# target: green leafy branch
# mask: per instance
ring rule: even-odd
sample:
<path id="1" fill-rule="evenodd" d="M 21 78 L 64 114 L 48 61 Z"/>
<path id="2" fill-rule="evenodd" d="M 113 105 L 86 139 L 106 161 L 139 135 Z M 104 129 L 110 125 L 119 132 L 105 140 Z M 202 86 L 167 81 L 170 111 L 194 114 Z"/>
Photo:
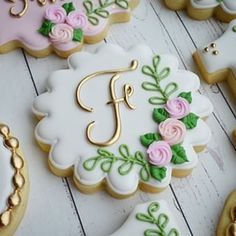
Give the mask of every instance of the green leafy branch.
<path id="1" fill-rule="evenodd" d="M 142 88 L 148 91 L 157 92 L 159 96 L 154 96 L 150 98 L 149 99 L 149 103 L 153 105 L 162 105 L 166 103 L 171 95 L 176 91 L 178 87 L 176 83 L 175 82 L 171 82 L 166 85 L 164 89 L 162 87 L 161 89 L 160 81 L 164 79 L 169 76 L 170 72 L 170 68 L 166 67 L 159 71 L 160 61 L 161 63 L 161 58 L 159 55 L 155 55 L 157 56 L 154 56 L 152 62 L 152 66 L 147 65 L 143 66 L 142 71 L 145 75 L 147 75 L 153 79 L 154 79 L 154 82 L 143 82 L 142 84 Z"/>
<path id="2" fill-rule="evenodd" d="M 84 6 L 86 10 L 86 14 L 90 23 L 94 25 L 98 25 L 99 23 L 99 17 L 106 18 L 108 18 L 110 14 L 107 8 L 113 5 L 116 5 L 120 7 L 120 8 L 127 9 L 129 8 L 129 4 L 128 0 L 99 0 L 99 6 L 95 7 L 94 6 L 93 2 L 90 0 L 85 0 L 83 3 Z"/>
<path id="3" fill-rule="evenodd" d="M 157 216 L 157 217 L 154 215 L 159 209 L 160 208 L 159 203 L 155 202 L 154 202 L 150 204 L 147 211 L 147 214 L 143 213 L 137 213 L 136 215 L 136 219 L 140 221 L 146 222 L 156 225 L 156 228 L 154 229 L 147 229 L 144 231 L 144 235 L 147 236 L 179 236 L 179 233 L 177 229 L 173 228 L 168 232 L 166 230 L 166 226 L 167 226 L 169 222 L 169 218 L 166 214 L 162 213 Z"/>
<path id="4" fill-rule="evenodd" d="M 137 151 L 134 155 L 131 155 L 128 146 L 123 144 L 124 145 L 120 145 L 119 150 L 119 154 L 121 154 L 117 156 L 110 152 L 104 149 L 98 149 L 97 152 L 98 156 L 92 157 L 88 159 L 83 163 L 83 167 L 88 171 L 92 171 L 93 170 L 100 164 L 100 166 L 103 172 L 108 173 L 111 171 L 112 167 L 115 162 L 119 161 L 124 162 L 118 167 L 118 171 L 120 175 L 127 175 L 132 170 L 135 165 L 137 165 L 141 166 L 140 173 L 140 178 L 145 182 L 149 180 L 151 176 L 156 179 L 160 181 L 166 176 L 166 168 L 159 168 L 156 166 L 150 165 L 149 163 L 141 152 Z"/>

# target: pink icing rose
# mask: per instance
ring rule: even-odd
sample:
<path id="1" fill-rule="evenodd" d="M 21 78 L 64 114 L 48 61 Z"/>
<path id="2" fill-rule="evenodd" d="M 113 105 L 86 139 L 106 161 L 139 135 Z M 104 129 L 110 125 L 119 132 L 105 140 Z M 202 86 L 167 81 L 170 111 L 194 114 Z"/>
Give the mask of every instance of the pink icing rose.
<path id="1" fill-rule="evenodd" d="M 66 18 L 66 20 L 67 24 L 68 24 L 72 27 L 76 29 L 81 28 L 79 29 L 84 29 L 87 25 L 87 18 L 85 14 L 83 13 L 78 13 L 74 11 L 75 12 L 70 12 Z"/>
<path id="2" fill-rule="evenodd" d="M 169 114 L 171 118 L 180 119 L 184 117 L 189 114 L 190 110 L 190 108 L 189 104 L 186 100 L 186 99 L 179 97 L 175 98 L 174 98 L 168 101 L 167 102 L 165 108 L 166 110 Z"/>
<path id="3" fill-rule="evenodd" d="M 67 14 L 64 8 L 60 6 L 54 6 L 52 7 L 48 7 L 45 12 L 45 18 L 56 24 L 63 23 L 65 22 L 66 16 Z"/>
<path id="4" fill-rule="evenodd" d="M 163 141 L 158 141 L 152 143 L 147 150 L 147 152 L 149 156 L 148 158 L 150 163 L 154 165 L 156 165 L 160 167 L 166 166 L 169 162 L 170 163 L 172 156 L 172 152 L 170 146 L 167 142 Z"/>
<path id="5" fill-rule="evenodd" d="M 58 24 L 54 26 L 49 34 L 50 41 L 57 44 L 62 43 L 67 43 L 72 41 L 73 37 L 73 31 L 74 31 L 72 27 L 67 24 Z"/>
<path id="6" fill-rule="evenodd" d="M 184 139 L 186 135 L 186 128 L 183 122 L 180 121 L 176 119 L 170 118 L 167 119 L 159 124 L 159 131 L 164 141 L 165 141 L 171 145 L 171 146 L 183 142 Z"/>

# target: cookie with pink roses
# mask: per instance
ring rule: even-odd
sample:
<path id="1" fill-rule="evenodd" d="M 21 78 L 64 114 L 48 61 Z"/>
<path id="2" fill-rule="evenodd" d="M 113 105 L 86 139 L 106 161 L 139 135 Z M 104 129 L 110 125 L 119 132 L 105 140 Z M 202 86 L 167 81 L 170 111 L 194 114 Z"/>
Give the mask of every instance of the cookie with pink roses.
<path id="1" fill-rule="evenodd" d="M 171 181 L 171 176 L 183 177 L 191 172 L 198 162 L 197 152 L 203 149 L 212 136 L 209 128 L 203 119 L 210 115 L 213 109 L 211 102 L 204 96 L 198 93 L 200 85 L 199 78 L 194 74 L 188 71 L 178 69 L 178 61 L 173 55 L 153 55 L 152 50 L 146 46 L 136 46 L 127 51 L 117 46 L 108 44 L 101 47 L 93 54 L 83 52 L 72 55 L 68 61 L 69 69 L 55 72 L 48 79 L 48 91 L 35 99 L 33 106 L 34 113 L 40 120 L 35 130 L 35 136 L 41 148 L 49 153 L 48 160 L 51 171 L 58 176 L 73 176 L 74 181 L 79 190 L 86 193 L 92 193 L 105 188 L 114 197 L 122 198 L 130 196 L 138 189 L 148 192 L 158 192 L 164 190 Z"/>
<path id="2" fill-rule="evenodd" d="M 0 1 L 0 29 L 0 53 L 5 53 L 18 48 L 23 48 L 32 55 L 38 57 L 43 57 L 53 52 L 62 57 L 66 57 L 77 51 L 81 50 L 84 43 L 95 43 L 104 39 L 112 23 L 126 22 L 130 20 L 131 16 L 131 10 L 138 5 L 139 0 L 51 0 L 30 0 L 18 1 L 7 0 L 5 1 Z"/>

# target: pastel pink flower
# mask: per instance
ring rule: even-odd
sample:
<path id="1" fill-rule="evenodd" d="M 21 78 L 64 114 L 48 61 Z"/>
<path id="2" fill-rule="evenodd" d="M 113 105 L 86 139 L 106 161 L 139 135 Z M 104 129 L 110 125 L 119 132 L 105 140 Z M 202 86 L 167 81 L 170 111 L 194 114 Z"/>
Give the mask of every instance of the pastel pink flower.
<path id="1" fill-rule="evenodd" d="M 168 101 L 167 102 L 165 106 L 166 111 L 168 112 L 171 118 L 180 119 L 184 117 L 189 114 L 190 110 L 190 106 L 186 99 L 179 97 L 175 98 L 174 98 Z"/>
<path id="2" fill-rule="evenodd" d="M 167 119 L 159 124 L 159 132 L 161 135 L 164 141 L 166 141 L 170 146 L 177 144 L 182 143 L 186 135 L 186 128 L 183 122 L 180 121 L 176 119 L 170 118 Z"/>
<path id="3" fill-rule="evenodd" d="M 56 44 L 63 43 L 67 43 L 72 41 L 73 39 L 73 33 L 74 29 L 70 26 L 67 24 L 58 24 L 54 26 L 49 34 L 50 41 Z"/>
<path id="4" fill-rule="evenodd" d="M 75 29 L 79 29 L 77 28 L 84 29 L 87 25 L 87 18 L 85 14 L 81 12 L 82 13 L 78 13 L 74 11 L 72 12 L 70 12 L 66 18 L 66 20 L 67 24 L 68 24 Z"/>
<path id="5" fill-rule="evenodd" d="M 64 23 L 66 18 L 67 14 L 64 8 L 60 6 L 51 6 L 53 7 L 48 7 L 45 11 L 45 17 L 46 19 L 51 21 L 51 22 L 56 24 L 63 23 Z"/>
<path id="6" fill-rule="evenodd" d="M 149 162 L 154 165 L 161 167 L 165 166 L 169 163 L 170 163 L 172 156 L 172 152 L 170 146 L 167 142 L 163 141 L 156 141 L 151 144 L 147 150 L 148 158 Z"/>

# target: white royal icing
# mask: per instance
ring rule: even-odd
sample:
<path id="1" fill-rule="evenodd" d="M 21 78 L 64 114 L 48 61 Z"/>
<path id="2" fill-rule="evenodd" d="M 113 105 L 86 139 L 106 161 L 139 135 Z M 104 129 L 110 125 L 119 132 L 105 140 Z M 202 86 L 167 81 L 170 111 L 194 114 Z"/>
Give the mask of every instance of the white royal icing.
<path id="1" fill-rule="evenodd" d="M 137 205 L 133 210 L 127 219 L 124 223 L 117 231 L 110 235 L 113 236 L 129 236 L 133 235 L 138 236 L 145 236 L 144 232 L 148 230 L 154 230 L 154 231 L 158 230 L 158 228 L 156 224 L 143 221 L 137 219 L 137 214 L 144 214 L 148 216 L 149 216 L 148 211 L 148 207 L 149 207 L 151 203 L 157 203 L 159 204 L 159 208 L 156 213 L 155 211 L 153 214 L 154 219 L 159 219 L 157 218 L 161 215 L 159 214 L 164 214 L 168 216 L 169 220 L 165 228 L 164 229 L 165 234 L 162 235 L 167 235 L 171 230 L 175 229 L 179 234 L 170 234 L 173 235 L 182 235 L 179 227 L 175 220 L 174 216 L 173 215 L 166 202 L 167 201 L 161 200 L 156 200 L 158 201 L 154 201 L 142 204 Z M 152 235 L 160 235 L 158 234 L 149 234 Z"/>
<path id="2" fill-rule="evenodd" d="M 226 12 L 230 14 L 235 14 L 236 12 L 236 1 L 234 0 L 224 0 L 220 2 L 221 1 L 213 0 L 191 0 L 191 3 L 193 7 L 203 9 L 209 8 L 213 8 L 219 6 Z"/>
<path id="3" fill-rule="evenodd" d="M 48 79 L 47 92 L 36 98 L 33 105 L 33 110 L 36 115 L 46 117 L 40 121 L 35 130 L 35 134 L 38 142 L 51 145 L 49 156 L 50 163 L 57 169 L 64 170 L 74 165 L 74 174 L 76 179 L 83 184 L 88 185 L 98 184 L 105 178 L 107 183 L 112 190 L 117 193 L 126 195 L 134 192 L 137 188 L 140 180 L 139 173 L 141 167 L 136 166 L 126 175 L 120 175 L 117 170 L 121 164 L 120 161 L 115 162 L 110 172 L 107 174 L 102 171 L 99 163 L 93 171 L 87 171 L 83 166 L 84 161 L 89 158 L 96 156 L 98 147 L 90 144 L 87 140 L 85 134 L 86 127 L 91 121 L 95 121 L 95 126 L 92 135 L 95 140 L 106 140 L 113 134 L 114 126 L 113 110 L 110 105 L 105 105 L 110 99 L 108 86 L 112 75 L 105 75 L 92 79 L 85 84 L 81 95 L 83 102 L 94 108 L 94 112 L 86 112 L 80 108 L 76 101 L 76 90 L 79 82 L 85 77 L 95 72 L 104 70 L 122 68 L 129 66 L 132 60 L 138 60 L 139 65 L 136 71 L 121 73 L 121 77 L 116 84 L 116 91 L 118 99 L 123 96 L 123 87 L 126 82 L 134 87 L 134 93 L 130 98 L 130 102 L 136 106 L 136 110 L 131 110 L 126 107 L 124 103 L 120 103 L 120 110 L 122 122 L 122 132 L 119 140 L 111 146 L 104 148 L 114 154 L 118 154 L 118 149 L 121 144 L 127 144 L 131 154 L 140 151 L 146 154 L 146 148 L 141 145 L 139 138 L 142 134 L 153 132 L 157 132 L 157 125 L 152 119 L 152 112 L 155 107 L 147 102 L 152 92 L 142 89 L 141 84 L 148 79 L 142 72 L 142 65 L 151 65 L 153 56 L 151 49 L 146 46 L 138 46 L 134 47 L 127 52 L 115 45 L 106 45 L 101 47 L 94 55 L 87 52 L 78 53 L 73 55 L 68 59 L 69 65 L 69 69 L 54 72 Z M 178 69 L 178 61 L 173 55 L 161 55 L 161 59 L 160 68 L 170 67 L 170 75 L 160 83 L 164 86 L 169 82 L 174 81 L 179 84 L 178 90 L 173 94 L 173 98 L 183 91 L 191 91 L 193 100 L 190 106 L 191 111 L 201 117 L 207 117 L 213 110 L 212 105 L 208 99 L 196 92 L 200 86 L 199 78 L 194 74 L 188 71 Z M 196 128 L 188 131 L 185 139 L 182 145 L 187 153 L 188 161 L 183 164 L 176 165 L 172 164 L 168 164 L 166 177 L 160 182 L 152 178 L 145 183 L 153 187 L 163 188 L 169 185 L 171 178 L 172 168 L 183 170 L 195 167 L 198 161 L 197 155 L 193 149 L 193 145 L 198 146 L 207 144 L 211 138 L 211 133 L 207 125 L 199 118 Z"/>
<path id="4" fill-rule="evenodd" d="M 225 69 L 231 69 L 236 76 L 236 49 L 235 45 L 236 39 L 236 33 L 233 29 L 234 26 L 236 26 L 236 20 L 232 20 L 234 21 L 231 21 L 225 33 L 218 39 L 207 45 L 208 48 L 209 46 L 209 52 L 207 52 L 203 49 L 206 47 L 197 50 L 198 53 L 206 69 L 209 73 L 214 73 L 220 70 Z M 210 45 L 215 42 L 216 47 L 211 49 Z M 214 56 L 213 51 L 217 49 L 218 53 L 219 54 L 215 55 Z"/>
<path id="5" fill-rule="evenodd" d="M 3 141 L 3 139 L 0 135 L 0 214 L 7 208 L 8 204 L 8 199 L 13 190 L 12 182 L 13 174 L 14 176 L 14 171 L 11 165 L 11 152 L 5 147 Z"/>

